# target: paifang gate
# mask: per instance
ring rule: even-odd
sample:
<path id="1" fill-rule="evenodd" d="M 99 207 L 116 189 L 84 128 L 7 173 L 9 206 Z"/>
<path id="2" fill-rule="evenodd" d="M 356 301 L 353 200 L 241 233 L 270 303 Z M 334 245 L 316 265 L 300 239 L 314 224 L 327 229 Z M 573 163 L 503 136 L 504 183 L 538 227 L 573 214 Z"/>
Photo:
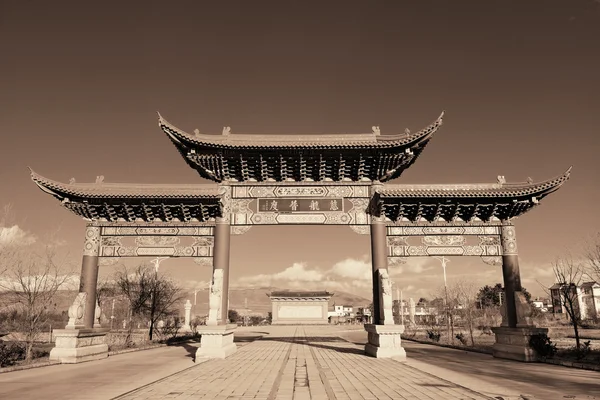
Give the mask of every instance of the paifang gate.
<path id="1" fill-rule="evenodd" d="M 60 183 L 31 172 L 33 181 L 45 192 L 60 200 L 63 206 L 88 221 L 83 252 L 80 293 L 69 311 L 70 321 L 66 328 L 55 333 L 58 339 L 53 357 L 68 362 L 106 356 L 99 326 L 96 287 L 99 266 L 116 262 L 121 257 L 150 256 L 192 257 L 196 263 L 213 267 L 207 326 L 202 329 L 200 355 L 211 357 L 225 357 L 236 350 L 232 337 L 236 326 L 227 322 L 230 235 L 242 234 L 255 225 L 301 224 L 324 225 L 346 225 L 359 234 L 369 234 L 371 239 L 373 278 L 373 324 L 365 325 L 369 339 L 365 351 L 371 356 L 405 358 L 400 337 L 404 327 L 393 323 L 388 265 L 405 262 L 410 257 L 441 255 L 481 256 L 482 262 L 502 267 L 506 296 L 502 325 L 494 329 L 496 337 L 494 356 L 529 361 L 536 357 L 528 343 L 531 335 L 546 330 L 533 326 L 521 286 L 514 220 L 538 204 L 547 195 L 557 190 L 569 177 L 570 169 L 558 177 L 542 182 L 507 183 L 501 175 L 491 184 L 409 185 L 384 183 L 398 177 L 413 164 L 442 124 L 443 114 L 431 124 L 418 132 L 384 136 L 376 126 L 367 134 L 307 135 L 302 136 L 233 134 L 227 126 L 220 135 L 189 134 L 172 125 L 159 115 L 159 125 L 190 167 L 216 184 L 171 185 L 108 184 L 100 176 L 95 183 Z M 73 337 L 82 344 L 72 349 Z"/>

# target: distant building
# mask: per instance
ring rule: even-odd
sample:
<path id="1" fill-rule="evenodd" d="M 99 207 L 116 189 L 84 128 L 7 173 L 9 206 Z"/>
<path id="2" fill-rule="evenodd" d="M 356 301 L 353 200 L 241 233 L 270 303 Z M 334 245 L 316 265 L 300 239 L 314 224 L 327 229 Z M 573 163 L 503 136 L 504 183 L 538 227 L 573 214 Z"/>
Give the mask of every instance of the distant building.
<path id="1" fill-rule="evenodd" d="M 328 324 L 328 310 L 329 300 L 335 294 L 325 291 L 274 291 L 269 294 L 272 306 L 272 325 L 284 325 L 288 324 L 292 325 L 313 324 Z"/>
<path id="2" fill-rule="evenodd" d="M 589 319 L 600 318 L 600 284 L 592 281 L 583 283 L 579 286 L 572 285 L 569 289 L 576 294 L 575 311 L 578 315 L 580 319 Z M 556 283 L 550 288 L 553 313 L 558 314 L 566 314 L 567 312 L 564 306 L 563 296 L 567 288 L 567 285 L 563 283 Z"/>

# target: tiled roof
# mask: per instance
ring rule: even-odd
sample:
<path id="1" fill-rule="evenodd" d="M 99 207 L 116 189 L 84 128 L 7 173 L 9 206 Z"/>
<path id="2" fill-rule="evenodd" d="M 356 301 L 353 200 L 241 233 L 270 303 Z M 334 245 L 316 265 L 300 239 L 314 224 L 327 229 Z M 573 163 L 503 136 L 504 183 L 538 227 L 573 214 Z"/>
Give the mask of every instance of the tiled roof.
<path id="1" fill-rule="evenodd" d="M 325 291 L 272 291 L 269 296 L 272 297 L 329 297 L 334 295 L 332 293 Z"/>
<path id="2" fill-rule="evenodd" d="M 404 185 L 400 184 L 394 185 L 386 185 L 377 190 L 382 199 L 399 197 L 420 198 L 478 198 L 482 197 L 503 198 L 533 196 L 541 196 L 546 195 L 556 190 L 569 178 L 572 167 L 561 175 L 546 181 L 537 183 L 519 183 L 509 184 L 505 183 L 487 184 L 462 184 L 454 185 L 436 184 Z"/>
<path id="3" fill-rule="evenodd" d="M 199 185 L 165 184 L 139 184 L 117 183 L 63 183 L 48 179 L 38 174 L 31 170 L 31 178 L 42 190 L 60 199 L 73 197 L 95 199 L 159 199 L 163 198 L 180 199 L 218 199 L 218 186 L 209 184 Z"/>
<path id="4" fill-rule="evenodd" d="M 216 135 L 200 134 L 189 134 L 169 123 L 159 113 L 159 125 L 162 129 L 178 147 L 205 147 L 217 149 L 233 149 L 237 148 L 256 149 L 297 148 L 332 149 L 352 149 L 362 148 L 367 149 L 405 147 L 409 147 L 428 140 L 442 124 L 443 112 L 432 124 L 417 132 L 405 134 L 381 135 L 373 133 L 363 134 L 306 135 L 277 135 L 227 134 Z"/>

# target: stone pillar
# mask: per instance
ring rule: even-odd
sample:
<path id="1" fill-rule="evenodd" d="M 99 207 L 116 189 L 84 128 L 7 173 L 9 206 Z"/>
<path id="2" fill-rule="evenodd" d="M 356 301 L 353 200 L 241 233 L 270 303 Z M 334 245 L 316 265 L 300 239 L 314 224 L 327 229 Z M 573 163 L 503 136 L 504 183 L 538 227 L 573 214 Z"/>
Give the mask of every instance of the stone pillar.
<path id="1" fill-rule="evenodd" d="M 190 301 L 191 300 L 186 300 L 184 307 L 185 312 L 184 317 L 184 324 L 182 328 L 183 331 L 190 332 L 191 330 L 191 324 L 190 326 L 191 318 L 191 311 L 192 305 Z"/>
<path id="2" fill-rule="evenodd" d="M 529 343 L 531 336 L 537 334 L 547 334 L 548 330 L 544 328 L 536 328 L 531 321 L 531 307 L 527 302 L 523 293 L 521 284 L 515 227 L 506 220 L 501 227 L 501 242 L 503 254 L 502 259 L 502 268 L 504 284 L 504 300 L 501 311 L 503 318 L 502 326 L 492 329 L 496 337 L 496 341 L 493 348 L 493 357 L 512 359 L 522 361 L 537 361 L 537 355 Z"/>
<path id="3" fill-rule="evenodd" d="M 82 267 L 81 272 L 79 293 L 86 292 L 86 299 L 83 320 L 85 328 L 94 328 L 95 313 L 97 304 L 96 292 L 97 286 L 99 264 L 98 266 L 100 243 L 100 227 L 89 224 L 86 228 L 85 239 L 83 251 Z"/>
<path id="4" fill-rule="evenodd" d="M 372 217 L 371 228 L 371 242 L 372 264 L 372 279 L 373 301 L 373 319 L 372 323 L 377 325 L 384 324 L 385 318 L 384 308 L 382 302 L 382 295 L 380 285 L 380 270 L 387 272 L 387 229 L 385 223 L 382 218 L 376 217 Z"/>
<path id="5" fill-rule="evenodd" d="M 368 342 L 365 347 L 366 354 L 379 358 L 394 358 L 401 361 L 406 360 L 406 354 L 401 345 L 401 334 L 404 330 L 404 325 L 394 325 L 391 283 L 389 278 L 387 261 L 388 253 L 386 221 L 381 209 L 375 204 L 377 195 L 376 190 L 384 185 L 378 182 L 374 182 L 371 192 L 371 202 L 369 211 L 371 222 L 372 287 L 373 291 L 373 307 L 372 324 L 366 324 L 365 329 L 368 333 Z"/>
<path id="6" fill-rule="evenodd" d="M 237 325 L 228 323 L 228 302 L 230 242 L 231 229 L 230 225 L 232 189 L 228 181 L 220 184 L 219 191 L 221 198 L 222 216 L 217 218 L 214 229 L 213 274 L 209 302 L 209 315 L 206 326 L 197 330 L 201 337 L 201 344 L 196 353 L 196 358 L 224 358 L 235 352 L 237 348 L 234 342 L 234 332 Z"/>
<path id="7" fill-rule="evenodd" d="M 100 244 L 100 227 L 89 224 L 86 228 L 85 241 L 83 251 L 82 267 L 81 271 L 79 293 L 69 309 L 69 321 L 65 329 L 56 329 L 52 331 L 55 338 L 55 347 L 50 351 L 49 360 L 57 360 L 63 363 L 75 363 L 106 358 L 108 354 L 108 347 L 104 340 L 109 328 L 101 329 L 99 324 L 100 312 L 96 297 L 98 274 L 98 264 Z"/>

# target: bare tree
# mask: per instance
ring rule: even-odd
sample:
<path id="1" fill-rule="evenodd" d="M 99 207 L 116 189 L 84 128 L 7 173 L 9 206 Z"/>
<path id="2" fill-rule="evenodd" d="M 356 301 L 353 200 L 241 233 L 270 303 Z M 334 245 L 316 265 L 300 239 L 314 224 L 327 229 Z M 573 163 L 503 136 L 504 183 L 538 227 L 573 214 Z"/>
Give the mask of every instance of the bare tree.
<path id="1" fill-rule="evenodd" d="M 584 252 L 585 254 L 587 270 L 586 272 L 589 277 L 599 283 L 600 283 L 600 232 L 598 232 L 593 238 L 587 241 Z"/>
<path id="2" fill-rule="evenodd" d="M 154 268 L 141 265 L 131 275 L 125 267 L 120 271 L 118 271 L 115 278 L 116 284 L 120 291 L 129 301 L 131 315 L 149 320 L 150 324 L 148 337 L 151 341 L 158 321 L 176 313 L 176 304 L 182 300 L 181 293 L 181 289 L 170 279 L 157 273 Z"/>
<path id="3" fill-rule="evenodd" d="M 575 262 L 570 254 L 566 256 L 557 258 L 552 264 L 553 271 L 555 276 L 557 289 L 560 299 L 561 306 L 565 308 L 571 323 L 573 325 L 577 349 L 581 348 L 578 329 L 580 318 L 580 313 L 578 297 L 579 297 L 579 288 L 583 279 L 585 271 L 584 265 L 579 262 Z"/>
<path id="4" fill-rule="evenodd" d="M 474 324 L 477 317 L 477 313 L 478 291 L 473 284 L 465 280 L 460 280 L 453 283 L 450 291 L 455 298 L 457 303 L 462 306 L 463 316 L 467 325 L 469 332 L 471 343 L 474 347 Z"/>
<path id="5" fill-rule="evenodd" d="M 10 258 L 2 260 L 6 263 L 5 279 L 0 280 L 0 289 L 5 290 L 5 295 L 16 307 L 21 314 L 21 332 L 25 334 L 26 350 L 26 360 L 31 360 L 33 344 L 49 316 L 50 307 L 57 292 L 71 277 L 70 272 L 65 269 L 64 264 L 57 260 L 56 248 L 47 245 L 42 254 L 38 254 L 30 248 L 25 248 L 12 252 Z"/>

